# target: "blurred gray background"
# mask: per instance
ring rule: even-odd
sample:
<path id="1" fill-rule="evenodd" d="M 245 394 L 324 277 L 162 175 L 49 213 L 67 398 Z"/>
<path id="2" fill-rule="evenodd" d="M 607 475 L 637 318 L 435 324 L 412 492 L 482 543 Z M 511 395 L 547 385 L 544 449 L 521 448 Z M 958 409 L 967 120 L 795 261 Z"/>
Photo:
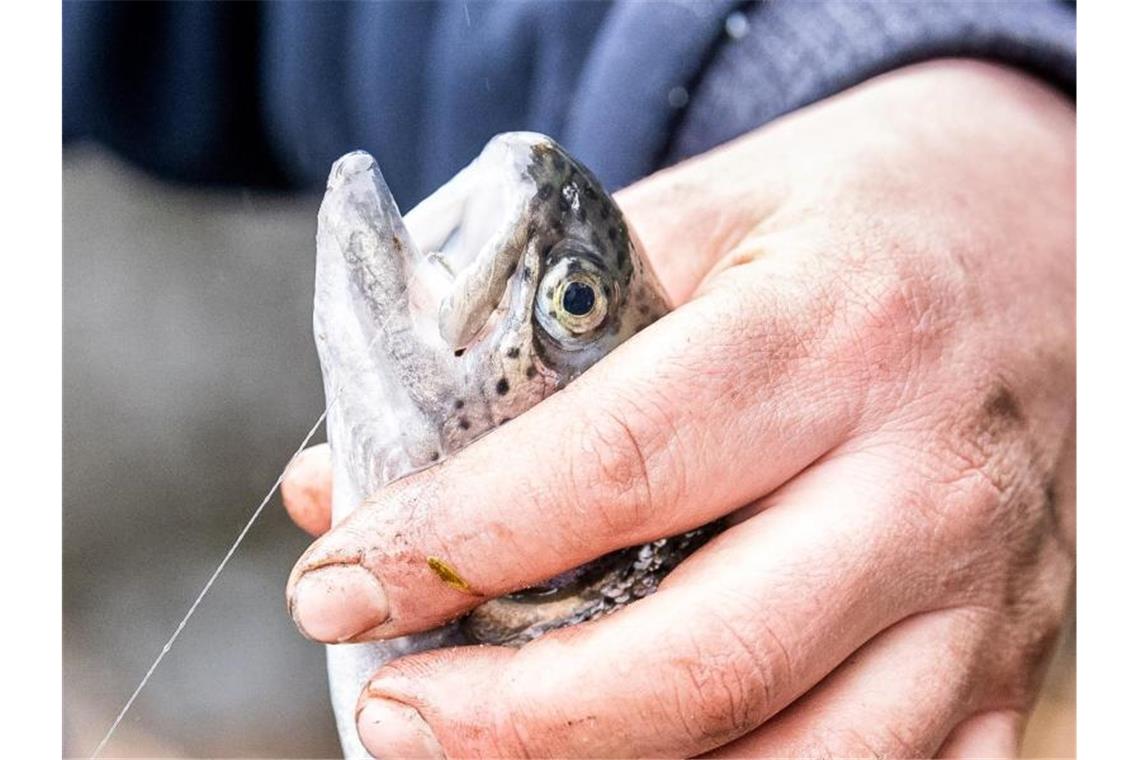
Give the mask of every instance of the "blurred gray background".
<path id="1" fill-rule="evenodd" d="M 315 223 L 320 198 L 184 189 L 154 180 L 90 147 L 65 151 L 63 181 L 64 301 L 64 750 L 68 756 L 88 756 L 232 541 L 324 406 L 319 368 L 310 330 Z M 309 541 L 288 521 L 275 498 L 159 669 L 108 747 L 107 756 L 326 757 L 338 755 L 325 678 L 323 649 L 300 638 L 285 610 L 283 588 L 291 565 Z M 1074 637 L 1071 626 L 1058 650 L 1024 746 L 1025 756 L 1071 756 L 1074 751 Z"/>
<path id="2" fill-rule="evenodd" d="M 201 192 L 160 183 L 89 147 L 65 151 L 63 180 L 64 302 L 64 746 L 66 754 L 88 756 L 225 551 L 323 408 L 323 393 L 311 329 L 315 220 L 320 197 L 280 197 L 237 191 Z M 275 498 L 136 703 L 107 750 L 107 755 L 207 756 L 333 756 L 338 748 L 327 700 L 323 648 L 300 638 L 286 612 L 283 591 L 288 572 L 309 541 L 290 523 Z"/>

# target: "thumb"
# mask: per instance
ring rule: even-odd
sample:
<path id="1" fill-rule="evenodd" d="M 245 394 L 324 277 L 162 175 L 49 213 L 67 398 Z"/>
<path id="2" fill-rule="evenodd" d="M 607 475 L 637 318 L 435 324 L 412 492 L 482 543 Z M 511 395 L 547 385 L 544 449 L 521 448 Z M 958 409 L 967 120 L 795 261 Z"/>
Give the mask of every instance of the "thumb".
<path id="1" fill-rule="evenodd" d="M 282 479 L 281 486 L 282 501 L 287 512 L 296 525 L 313 536 L 319 536 L 330 530 L 332 477 L 331 456 L 329 445 L 325 443 L 305 449 L 291 462 Z"/>

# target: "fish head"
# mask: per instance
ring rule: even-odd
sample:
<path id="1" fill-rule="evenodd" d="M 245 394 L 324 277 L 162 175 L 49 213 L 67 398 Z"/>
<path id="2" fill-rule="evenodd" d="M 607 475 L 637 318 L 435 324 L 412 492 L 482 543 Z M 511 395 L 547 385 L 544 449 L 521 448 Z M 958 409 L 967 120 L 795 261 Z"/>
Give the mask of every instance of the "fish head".
<path id="1" fill-rule="evenodd" d="M 668 311 L 668 300 L 616 203 L 596 177 L 549 137 L 517 131 L 495 137 L 469 167 L 439 192 L 445 197 L 458 191 L 465 207 L 463 213 L 424 215 L 445 205 L 431 198 L 408 215 L 408 225 L 414 232 L 448 219 L 452 229 L 413 233 L 414 238 L 445 241 L 438 251 L 428 250 L 425 269 L 437 264 L 453 275 L 424 309 L 437 315 L 439 335 L 464 362 L 465 376 L 474 379 L 494 421 L 510 419 L 571 381 L 628 338 Z"/>

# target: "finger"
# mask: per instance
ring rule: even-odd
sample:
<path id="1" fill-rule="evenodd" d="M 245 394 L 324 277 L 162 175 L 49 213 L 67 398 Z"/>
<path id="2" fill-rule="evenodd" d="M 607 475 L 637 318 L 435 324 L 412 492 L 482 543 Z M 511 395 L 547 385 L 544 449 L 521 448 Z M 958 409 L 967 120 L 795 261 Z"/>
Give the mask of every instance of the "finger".
<path id="1" fill-rule="evenodd" d="M 305 449 L 291 463 L 284 475 L 280 486 L 282 501 L 288 514 L 297 526 L 314 536 L 322 535 L 329 530 L 331 522 L 331 498 L 332 476 L 330 447 L 325 443 Z"/>
<path id="2" fill-rule="evenodd" d="M 1021 737 L 1024 725 L 1024 718 L 1021 712 L 1013 710 L 993 710 L 969 717 L 955 728 L 937 754 L 938 758 L 1015 758 L 1019 756 Z"/>
<path id="3" fill-rule="evenodd" d="M 959 610 L 945 610 L 911 617 L 875 637 L 802 698 L 751 733 L 706 755 L 717 758 L 804 757 L 932 757 L 954 726 L 973 710 L 979 696 L 973 686 L 979 648 L 984 645 L 984 632 L 972 613 Z"/>
<path id="4" fill-rule="evenodd" d="M 430 737 L 449 754 L 501 756 L 688 756 L 717 747 L 750 731 L 806 691 L 880 630 L 929 602 L 925 595 L 936 592 L 933 579 L 923 574 L 937 553 L 914 536 L 902 536 L 907 520 L 886 521 L 873 504 L 899 497 L 893 478 L 862 456 L 840 466 L 824 468 L 818 479 L 806 478 L 776 497 L 774 507 L 720 535 L 679 567 L 653 596 L 589 625 L 559 631 L 516 650 L 476 646 L 432 652 L 398 660 L 377 672 L 361 704 L 358 723 L 365 746 L 379 753 L 408 739 Z M 409 706 L 423 721 L 412 735 L 406 730 Z"/>
<path id="5" fill-rule="evenodd" d="M 709 298 L 700 297 L 646 329 L 561 392 L 432 469 L 393 484 L 314 545 L 295 567 L 288 592 L 295 618 L 302 631 L 335 633 L 340 641 L 386 638 L 432 627 L 490 598 L 535 584 L 609 552 L 696 528 L 774 489 L 847 437 L 866 408 L 878 415 L 888 402 L 873 397 L 869 368 L 901 362 L 910 339 L 881 308 L 911 308 L 910 296 L 878 298 L 878 307 L 850 306 L 845 298 L 806 283 L 802 267 L 775 256 L 760 260 Z M 323 567 L 352 565 L 354 582 L 338 599 L 383 599 L 368 612 L 325 604 L 331 587 L 345 580 L 320 577 Z M 444 578 L 435 572 L 441 563 L 451 569 Z M 851 329 L 864 331 L 859 340 L 850 340 Z"/>

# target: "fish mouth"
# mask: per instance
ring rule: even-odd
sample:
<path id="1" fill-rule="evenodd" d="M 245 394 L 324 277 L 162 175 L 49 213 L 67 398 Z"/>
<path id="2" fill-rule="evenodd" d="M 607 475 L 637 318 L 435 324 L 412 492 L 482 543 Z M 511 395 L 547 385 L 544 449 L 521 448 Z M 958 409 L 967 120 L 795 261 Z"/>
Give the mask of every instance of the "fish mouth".
<path id="1" fill-rule="evenodd" d="M 518 646 L 539 636 L 548 631 L 603 615 L 618 599 L 607 597 L 606 588 L 614 585 L 612 576 L 633 564 L 636 547 L 617 551 L 535 585 L 487 602 L 472 611 L 463 621 L 465 632 L 477 643 Z"/>
<path id="2" fill-rule="evenodd" d="M 549 631 L 601 617 L 655 592 L 661 580 L 687 557 L 724 528 L 719 521 L 678 536 L 616 551 L 538 584 L 484 603 L 468 614 L 462 623 L 463 630 L 474 643 L 520 646 Z"/>
<path id="3" fill-rule="evenodd" d="M 554 577 L 542 583 L 508 594 L 505 598 L 520 604 L 538 605 L 558 602 L 568 598 L 576 597 L 581 598 L 598 588 L 612 571 L 622 566 L 632 564 L 637 548 L 627 548 L 607 555 Z"/>

